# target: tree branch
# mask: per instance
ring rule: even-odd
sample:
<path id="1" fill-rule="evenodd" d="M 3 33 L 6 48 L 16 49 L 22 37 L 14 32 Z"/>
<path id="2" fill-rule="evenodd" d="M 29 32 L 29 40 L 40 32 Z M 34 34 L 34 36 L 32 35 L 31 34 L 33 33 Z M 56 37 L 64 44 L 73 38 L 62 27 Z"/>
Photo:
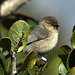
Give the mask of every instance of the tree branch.
<path id="1" fill-rule="evenodd" d="M 15 75 L 17 73 L 16 68 L 16 52 L 14 51 L 13 50 L 11 58 L 12 68 L 12 75 Z"/>
<path id="2" fill-rule="evenodd" d="M 29 1 L 30 0 L 8 0 L 4 1 L 1 5 L 1 17 L 6 16 L 10 14 L 21 6 Z"/>

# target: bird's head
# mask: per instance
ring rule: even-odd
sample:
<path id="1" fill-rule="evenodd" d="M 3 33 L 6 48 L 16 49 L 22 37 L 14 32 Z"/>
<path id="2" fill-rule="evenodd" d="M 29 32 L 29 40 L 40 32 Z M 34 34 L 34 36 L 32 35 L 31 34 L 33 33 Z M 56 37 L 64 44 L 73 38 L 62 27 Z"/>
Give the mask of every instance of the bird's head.
<path id="1" fill-rule="evenodd" d="M 44 18 L 40 21 L 40 25 L 42 25 L 49 29 L 50 30 L 54 29 L 58 29 L 59 26 L 58 23 L 57 19 L 54 17 L 48 16 Z"/>

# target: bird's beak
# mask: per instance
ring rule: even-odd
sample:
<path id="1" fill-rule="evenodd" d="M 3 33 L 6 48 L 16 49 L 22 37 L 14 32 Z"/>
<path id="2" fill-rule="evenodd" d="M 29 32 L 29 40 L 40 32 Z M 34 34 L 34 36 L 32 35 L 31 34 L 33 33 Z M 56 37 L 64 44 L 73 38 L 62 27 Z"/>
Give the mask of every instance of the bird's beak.
<path id="1" fill-rule="evenodd" d="M 54 25 L 55 28 L 58 29 L 59 25 Z"/>
<path id="2" fill-rule="evenodd" d="M 59 27 L 59 25 L 54 25 L 57 27 Z"/>

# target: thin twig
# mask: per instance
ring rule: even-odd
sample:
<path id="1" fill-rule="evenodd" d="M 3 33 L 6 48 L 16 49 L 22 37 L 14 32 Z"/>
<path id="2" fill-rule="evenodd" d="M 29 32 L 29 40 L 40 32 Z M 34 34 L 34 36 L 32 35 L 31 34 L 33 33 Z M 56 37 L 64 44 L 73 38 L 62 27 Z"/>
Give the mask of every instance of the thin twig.
<path id="1" fill-rule="evenodd" d="M 11 62 L 12 66 L 11 65 L 12 71 L 12 75 L 16 75 L 17 71 L 16 70 L 16 55 L 18 47 L 16 42 L 15 48 L 12 52 L 11 58 Z"/>
<path id="2" fill-rule="evenodd" d="M 22 38 L 21 36 L 20 41 L 18 45 L 17 46 L 17 42 L 16 41 L 15 50 L 12 51 L 11 61 L 12 65 L 12 75 L 17 75 L 16 66 L 16 54 L 18 50 L 19 45 L 22 41 L 22 39 L 24 35 L 23 31 L 22 34 Z"/>
<path id="3" fill-rule="evenodd" d="M 17 73 L 16 68 L 16 52 L 14 51 L 13 50 L 11 58 L 12 68 L 12 75 L 15 75 Z"/>
<path id="4" fill-rule="evenodd" d="M 21 6 L 29 1 L 30 0 L 8 0 L 4 1 L 1 5 L 1 17 L 6 16 L 10 14 Z"/>

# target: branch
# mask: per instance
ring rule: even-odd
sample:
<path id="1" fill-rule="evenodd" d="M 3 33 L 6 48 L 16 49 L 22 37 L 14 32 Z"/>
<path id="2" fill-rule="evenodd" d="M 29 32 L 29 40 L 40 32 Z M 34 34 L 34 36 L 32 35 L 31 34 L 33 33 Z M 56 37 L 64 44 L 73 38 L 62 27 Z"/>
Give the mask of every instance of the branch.
<path id="1" fill-rule="evenodd" d="M 29 1 L 30 0 L 8 0 L 4 1 L 1 5 L 1 17 L 6 16 L 10 14 L 21 6 Z"/>
<path id="2" fill-rule="evenodd" d="M 15 75 L 17 73 L 16 68 L 16 52 L 14 51 L 13 50 L 11 59 L 12 67 L 12 75 Z"/>

